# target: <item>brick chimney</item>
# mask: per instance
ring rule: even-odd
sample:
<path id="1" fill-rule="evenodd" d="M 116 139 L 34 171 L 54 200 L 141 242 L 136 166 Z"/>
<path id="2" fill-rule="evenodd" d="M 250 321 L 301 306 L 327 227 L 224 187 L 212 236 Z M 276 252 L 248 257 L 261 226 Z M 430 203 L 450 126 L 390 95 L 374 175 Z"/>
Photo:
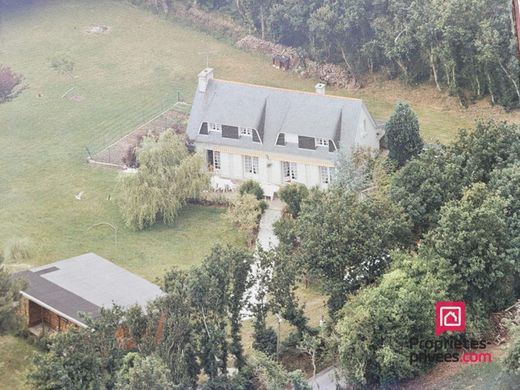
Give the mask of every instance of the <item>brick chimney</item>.
<path id="1" fill-rule="evenodd" d="M 326 85 L 323 83 L 317 83 L 315 86 L 315 90 L 316 94 L 325 95 L 325 93 Z"/>
<path id="2" fill-rule="evenodd" d="M 205 69 L 201 71 L 198 75 L 198 91 L 204 93 L 206 92 L 206 90 L 209 80 L 213 79 L 213 69 L 211 68 L 205 68 Z"/>

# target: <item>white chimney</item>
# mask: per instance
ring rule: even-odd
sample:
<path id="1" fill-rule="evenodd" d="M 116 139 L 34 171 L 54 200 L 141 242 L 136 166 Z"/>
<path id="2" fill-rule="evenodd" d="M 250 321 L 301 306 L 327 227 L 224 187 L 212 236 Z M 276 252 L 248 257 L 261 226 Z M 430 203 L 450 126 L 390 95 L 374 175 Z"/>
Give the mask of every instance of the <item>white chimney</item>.
<path id="1" fill-rule="evenodd" d="M 205 68 L 205 69 L 201 71 L 198 75 L 198 91 L 204 93 L 205 93 L 209 80 L 213 79 L 213 69 L 211 68 Z"/>
<path id="2" fill-rule="evenodd" d="M 321 95 L 325 95 L 325 91 L 326 85 L 323 83 L 317 83 L 315 86 L 315 91 L 316 93 Z"/>

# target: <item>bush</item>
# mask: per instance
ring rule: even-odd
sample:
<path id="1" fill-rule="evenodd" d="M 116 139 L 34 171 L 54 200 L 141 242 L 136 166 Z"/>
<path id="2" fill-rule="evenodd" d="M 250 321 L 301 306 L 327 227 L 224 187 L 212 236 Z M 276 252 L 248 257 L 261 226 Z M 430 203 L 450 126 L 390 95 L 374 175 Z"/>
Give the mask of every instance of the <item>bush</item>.
<path id="1" fill-rule="evenodd" d="M 342 312 L 336 330 L 339 340 L 339 350 L 342 372 L 349 382 L 359 386 L 376 385 L 383 386 L 413 377 L 423 372 L 435 362 L 411 362 L 410 354 L 422 352 L 418 347 L 410 346 L 410 338 L 435 339 L 434 330 L 435 302 L 446 299 L 445 293 L 453 283 L 451 267 L 443 260 L 414 258 L 408 255 L 394 254 L 395 262 L 393 270 L 383 276 L 379 285 L 368 287 L 349 299 Z"/>
<path id="2" fill-rule="evenodd" d="M 284 201 L 287 205 L 287 211 L 295 218 L 297 217 L 300 211 L 302 201 L 308 197 L 309 192 L 306 186 L 302 184 L 298 183 L 289 184 L 281 188 L 278 193 L 280 199 Z"/>
<path id="3" fill-rule="evenodd" d="M 13 237 L 6 242 L 3 253 L 4 259 L 8 262 L 13 262 L 26 261 L 32 257 L 32 243 L 30 239 L 26 237 L 21 238 L 17 237 Z"/>
<path id="4" fill-rule="evenodd" d="M 24 78 L 19 74 L 14 73 L 10 68 L 6 66 L 0 65 L 0 103 L 10 100 L 17 96 L 23 88 L 21 84 Z"/>
<path id="5" fill-rule="evenodd" d="M 389 157 L 393 160 L 397 162 L 399 166 L 403 166 L 406 162 L 421 152 L 423 148 L 423 143 L 419 131 L 419 125 L 417 117 L 408 104 L 400 103 L 396 106 L 394 113 L 385 126 L 385 130 L 389 153 Z"/>
<path id="6" fill-rule="evenodd" d="M 276 353 L 277 343 L 277 335 L 275 331 L 272 327 L 265 327 L 267 328 L 259 329 L 255 330 L 255 338 L 253 342 L 253 348 L 258 351 L 265 353 L 267 355 L 273 355 Z"/>
<path id="7" fill-rule="evenodd" d="M 259 183 L 253 180 L 248 180 L 244 182 L 240 185 L 239 191 L 240 195 L 249 194 L 251 194 L 255 196 L 257 200 L 263 200 L 264 198 L 264 192 L 262 188 Z"/>
<path id="8" fill-rule="evenodd" d="M 253 245 L 256 239 L 256 234 L 259 222 L 262 212 L 262 204 L 253 194 L 246 194 L 239 196 L 237 200 L 230 206 L 225 216 L 225 218 L 246 235 L 248 245 Z"/>

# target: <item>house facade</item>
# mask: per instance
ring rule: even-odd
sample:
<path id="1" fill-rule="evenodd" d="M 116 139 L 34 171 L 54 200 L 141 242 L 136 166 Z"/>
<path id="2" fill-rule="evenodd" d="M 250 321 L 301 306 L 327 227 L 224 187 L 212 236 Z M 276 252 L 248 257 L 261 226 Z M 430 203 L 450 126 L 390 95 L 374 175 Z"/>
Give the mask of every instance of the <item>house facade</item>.
<path id="1" fill-rule="evenodd" d="M 325 84 L 317 84 L 313 93 L 303 92 L 214 79 L 212 68 L 206 68 L 198 76 L 198 86 L 193 102 L 187 132 L 189 137 L 194 143 L 197 151 L 203 153 L 209 169 L 220 177 L 237 180 L 253 179 L 265 186 L 269 185 L 278 187 L 291 182 L 303 183 L 308 186 L 326 187 L 334 180 L 335 164 L 339 149 L 351 150 L 356 147 L 370 148 L 377 152 L 384 129 L 376 123 L 361 100 L 325 95 Z"/>

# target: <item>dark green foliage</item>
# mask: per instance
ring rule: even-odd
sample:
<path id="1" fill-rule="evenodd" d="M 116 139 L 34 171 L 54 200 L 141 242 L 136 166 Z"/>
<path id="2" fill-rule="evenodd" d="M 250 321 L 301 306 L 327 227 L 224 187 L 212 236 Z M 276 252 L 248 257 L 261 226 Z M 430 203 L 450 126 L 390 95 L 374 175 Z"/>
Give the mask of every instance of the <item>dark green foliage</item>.
<path id="1" fill-rule="evenodd" d="M 410 246 L 411 226 L 403 210 L 378 194 L 363 199 L 354 194 L 344 194 L 337 192 L 312 192 L 304 203 L 297 222 L 296 231 L 300 245 L 298 253 L 304 269 L 312 275 L 317 276 L 322 283 L 329 297 L 329 310 L 332 315 L 342 307 L 349 292 L 348 285 L 345 281 L 347 274 L 357 275 L 365 265 L 367 261 L 378 258 L 394 248 Z M 367 278 L 368 282 L 374 278 Z"/>
<path id="2" fill-rule="evenodd" d="M 450 200 L 458 199 L 461 195 L 464 182 L 460 166 L 450 160 L 450 154 L 443 148 L 429 149 L 410 161 L 394 175 L 390 189 L 390 197 L 407 212 L 414 225 L 414 230 L 419 234 L 428 230 L 431 226 L 436 224 L 441 206 Z"/>
<path id="3" fill-rule="evenodd" d="M 403 166 L 407 161 L 416 156 L 423 150 L 423 143 L 419 131 L 419 125 L 417 117 L 408 104 L 400 103 L 396 107 L 394 113 L 385 126 L 386 136 L 389 152 L 389 157 L 395 161 L 399 166 Z"/>
<path id="4" fill-rule="evenodd" d="M 206 8 L 239 16 L 247 29 L 263 38 L 294 47 L 301 53 L 319 62 L 330 62 L 344 65 L 358 83 L 362 83 L 363 77 L 368 73 L 380 71 L 390 78 L 399 78 L 410 84 L 431 81 L 439 91 L 444 91 L 458 98 L 460 105 L 464 106 L 484 96 L 490 96 L 493 104 L 498 104 L 509 110 L 519 105 L 520 95 L 519 64 L 517 58 L 515 39 L 511 25 L 511 3 L 503 0 L 447 1 L 427 0 L 413 2 L 400 0 L 381 1 L 363 0 L 304 0 L 260 1 L 198 0 Z"/>
<path id="5" fill-rule="evenodd" d="M 393 384 L 423 372 L 435 363 L 410 362 L 410 353 L 421 351 L 419 347 L 410 345 L 410 338 L 425 339 L 435 339 L 434 330 L 435 302 L 447 298 L 447 292 L 452 284 L 452 269 L 445 260 L 415 258 L 402 254 L 395 254 L 393 269 L 382 277 L 380 283 L 363 289 L 349 299 L 341 313 L 341 320 L 337 323 L 336 331 L 339 342 L 339 354 L 343 369 L 348 381 L 358 386 L 374 385 L 381 386 Z"/>
<path id="6" fill-rule="evenodd" d="M 415 229 L 418 234 L 424 233 L 437 223 L 440 207 L 448 201 L 460 199 L 464 188 L 475 182 L 483 182 L 487 183 L 493 170 L 503 168 L 520 160 L 520 129 L 515 125 L 491 122 L 478 122 L 474 131 L 461 130 L 458 139 L 451 145 L 445 148 L 441 147 L 429 149 L 407 163 L 401 170 L 396 173 L 391 185 L 390 194 L 394 201 L 405 209 L 414 223 Z"/>
<path id="7" fill-rule="evenodd" d="M 455 143 L 449 149 L 451 156 L 451 160 L 461 167 L 463 177 L 466 185 L 476 182 L 488 182 L 492 171 L 496 169 L 505 167 L 509 164 L 520 161 L 520 128 L 516 125 L 512 125 L 501 122 L 488 121 L 490 122 L 478 122 L 474 130 L 461 130 Z"/>
<path id="8" fill-rule="evenodd" d="M 505 356 L 502 363 L 506 371 L 513 375 L 520 376 L 520 318 L 517 317 L 514 322 L 510 323 L 510 327 L 509 331 L 511 338 L 510 343 L 506 351 Z"/>
<path id="9" fill-rule="evenodd" d="M 495 191 L 503 198 L 508 201 L 507 214 L 508 224 L 508 228 L 510 236 L 510 241 L 508 249 L 508 257 L 515 260 L 513 265 L 515 274 L 514 278 L 515 284 L 515 297 L 520 298 L 520 160 L 503 169 L 498 169 L 492 172 L 489 185 L 490 190 Z"/>
<path id="10" fill-rule="evenodd" d="M 295 218 L 297 217 L 300 211 L 302 201 L 308 197 L 309 192 L 306 186 L 299 183 L 289 184 L 284 186 L 278 191 L 278 195 L 282 201 L 284 201 L 287 205 L 287 211 Z"/>
<path id="11" fill-rule="evenodd" d="M 264 192 L 262 188 L 258 182 L 253 180 L 248 180 L 243 182 L 240 186 L 239 191 L 240 195 L 249 194 L 251 194 L 255 196 L 260 201 L 264 199 Z"/>
<path id="12" fill-rule="evenodd" d="M 479 183 L 465 191 L 463 198 L 459 201 L 448 202 L 441 210 L 438 226 L 427 235 L 425 242 L 424 251 L 429 251 L 446 260 L 452 265 L 455 273 L 460 280 L 459 284 L 466 304 L 478 308 L 484 320 L 488 313 L 501 309 L 511 302 L 513 295 L 513 266 L 518 259 L 514 258 L 509 251 L 512 240 L 508 227 L 507 210 L 508 204 L 507 200 L 490 192 L 483 183 Z"/>

